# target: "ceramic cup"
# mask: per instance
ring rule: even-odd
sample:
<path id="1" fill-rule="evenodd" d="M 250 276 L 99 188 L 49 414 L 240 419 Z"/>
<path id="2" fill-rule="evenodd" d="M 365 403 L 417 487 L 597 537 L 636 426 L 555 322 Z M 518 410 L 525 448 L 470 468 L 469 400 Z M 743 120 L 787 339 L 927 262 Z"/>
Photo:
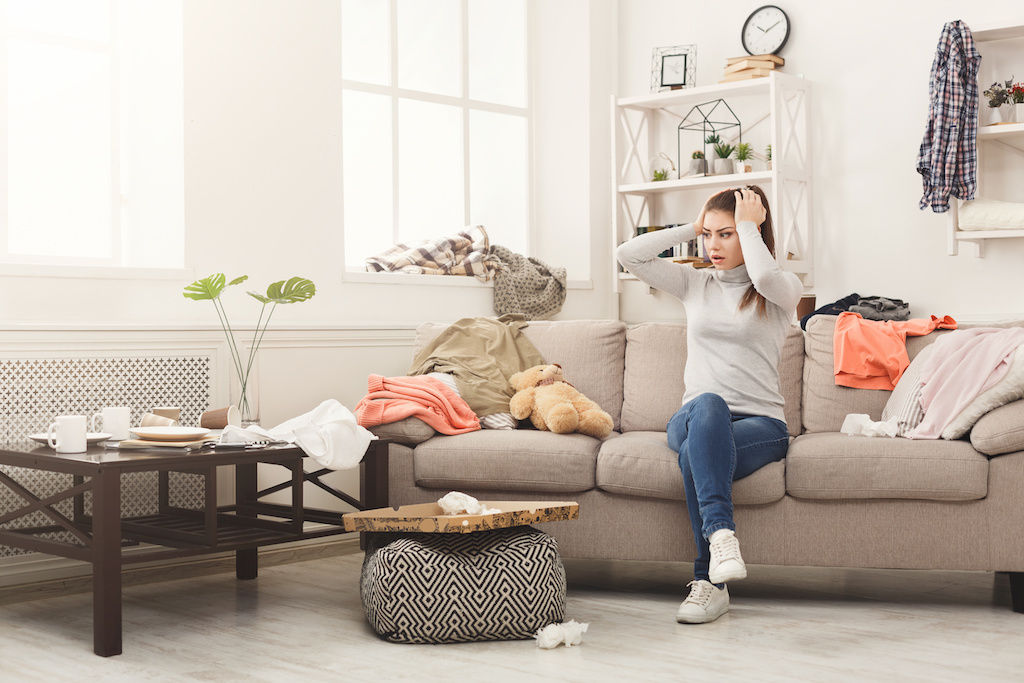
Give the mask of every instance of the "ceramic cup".
<path id="1" fill-rule="evenodd" d="M 181 408 L 179 407 L 163 406 L 161 407 L 154 407 L 149 411 L 153 414 L 171 419 L 176 423 L 180 420 Z"/>
<path id="2" fill-rule="evenodd" d="M 63 415 L 55 417 L 55 422 L 48 427 L 47 434 L 48 445 L 59 453 L 81 453 L 87 450 L 87 420 L 85 416 L 77 415 Z"/>
<path id="3" fill-rule="evenodd" d="M 104 431 L 110 434 L 110 439 L 114 441 L 119 441 L 129 439 L 129 433 L 131 408 L 127 407 L 104 407 L 101 412 L 92 415 L 91 422 L 91 430 L 94 432 Z M 97 417 L 101 421 L 102 429 L 97 427 Z"/>
<path id="4" fill-rule="evenodd" d="M 175 426 L 178 424 L 177 420 L 151 413 L 147 413 L 142 416 L 140 424 L 141 427 L 164 426 Z"/>
<path id="5" fill-rule="evenodd" d="M 222 429 L 229 425 L 234 426 L 241 426 L 240 414 L 236 406 L 233 405 L 222 408 L 203 412 L 200 418 L 199 426 L 203 428 L 212 429 Z"/>

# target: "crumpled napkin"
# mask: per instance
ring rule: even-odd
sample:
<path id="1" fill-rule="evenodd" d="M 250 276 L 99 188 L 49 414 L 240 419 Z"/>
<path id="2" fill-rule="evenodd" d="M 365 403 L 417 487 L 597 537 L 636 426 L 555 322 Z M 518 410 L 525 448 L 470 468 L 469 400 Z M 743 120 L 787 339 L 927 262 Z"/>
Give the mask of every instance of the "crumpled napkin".
<path id="1" fill-rule="evenodd" d="M 568 647 L 579 645 L 582 641 L 583 635 L 588 629 L 590 623 L 581 623 L 574 620 L 568 622 L 560 623 L 553 623 L 539 630 L 535 635 L 539 647 L 545 649 L 552 649 L 563 643 Z"/>
<path id="2" fill-rule="evenodd" d="M 321 467 L 332 469 L 348 469 L 358 466 L 370 442 L 378 437 L 358 424 L 354 414 L 334 399 L 327 399 L 311 411 L 290 419 L 268 430 L 255 424 L 245 429 L 228 425 L 222 432 L 219 443 L 237 445 L 266 442 L 275 443 L 295 443 Z"/>
<path id="3" fill-rule="evenodd" d="M 451 515 L 463 513 L 479 515 L 486 514 L 500 513 L 501 510 L 494 508 L 488 508 L 481 503 L 478 499 L 460 492 L 452 491 L 441 498 L 437 501 L 446 514 Z"/>
<path id="4" fill-rule="evenodd" d="M 849 435 L 861 435 L 875 437 L 881 436 L 892 437 L 898 436 L 899 428 L 898 420 L 895 416 L 887 421 L 872 421 L 868 414 L 848 414 L 845 418 L 840 431 Z"/>

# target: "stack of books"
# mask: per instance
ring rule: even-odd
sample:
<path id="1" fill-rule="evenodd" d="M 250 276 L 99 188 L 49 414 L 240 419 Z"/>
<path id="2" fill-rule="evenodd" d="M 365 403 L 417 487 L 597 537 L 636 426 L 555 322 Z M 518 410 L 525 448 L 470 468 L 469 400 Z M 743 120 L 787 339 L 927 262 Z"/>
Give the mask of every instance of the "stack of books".
<path id="1" fill-rule="evenodd" d="M 770 54 L 763 55 L 751 55 L 740 57 L 728 58 L 723 79 L 718 82 L 723 83 L 769 76 L 771 71 L 783 66 L 785 62 L 783 58 Z"/>

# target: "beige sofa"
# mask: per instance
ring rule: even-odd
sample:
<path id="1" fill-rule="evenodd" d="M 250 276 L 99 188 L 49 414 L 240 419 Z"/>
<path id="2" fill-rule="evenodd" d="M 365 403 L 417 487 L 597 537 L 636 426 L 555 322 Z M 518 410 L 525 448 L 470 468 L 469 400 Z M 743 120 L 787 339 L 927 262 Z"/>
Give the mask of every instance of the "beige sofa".
<path id="1" fill-rule="evenodd" d="M 843 388 L 834 384 L 832 344 L 835 316 L 815 316 L 804 331 L 794 324 L 785 342 L 779 370 L 791 440 L 787 458 L 734 483 L 735 523 L 748 564 L 1001 571 L 1010 572 L 1014 610 L 1024 610 L 1024 401 L 986 414 L 970 433 L 971 441 L 886 439 L 844 435 L 839 431 L 846 413 L 866 413 L 878 420 L 890 392 Z M 612 416 L 616 429 L 604 442 L 580 434 L 560 435 L 530 429 L 477 431 L 455 436 L 439 435 L 415 418 L 378 429 L 394 441 L 389 448 L 389 497 L 392 505 L 432 501 L 454 489 L 485 499 L 576 500 L 580 505 L 579 520 L 541 525 L 556 538 L 564 557 L 692 561 L 695 553 L 676 453 L 667 447 L 665 425 L 680 405 L 684 389 L 685 327 L 682 323 L 626 323 L 602 321 L 533 321 L 524 332 L 548 361 L 561 363 L 568 379 Z M 442 331 L 446 325 L 427 323 L 417 329 L 417 349 Z M 910 357 L 945 332 L 907 339 Z"/>

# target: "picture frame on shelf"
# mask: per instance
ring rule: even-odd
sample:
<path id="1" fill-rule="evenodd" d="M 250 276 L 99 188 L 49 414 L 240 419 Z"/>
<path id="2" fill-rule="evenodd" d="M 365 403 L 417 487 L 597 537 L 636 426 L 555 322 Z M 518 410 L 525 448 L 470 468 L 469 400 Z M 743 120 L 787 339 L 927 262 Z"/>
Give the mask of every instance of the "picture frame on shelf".
<path id="1" fill-rule="evenodd" d="M 694 87 L 696 78 L 696 44 L 664 47 L 654 47 L 652 53 L 651 86 L 651 93 L 657 93 L 677 89 Z"/>

